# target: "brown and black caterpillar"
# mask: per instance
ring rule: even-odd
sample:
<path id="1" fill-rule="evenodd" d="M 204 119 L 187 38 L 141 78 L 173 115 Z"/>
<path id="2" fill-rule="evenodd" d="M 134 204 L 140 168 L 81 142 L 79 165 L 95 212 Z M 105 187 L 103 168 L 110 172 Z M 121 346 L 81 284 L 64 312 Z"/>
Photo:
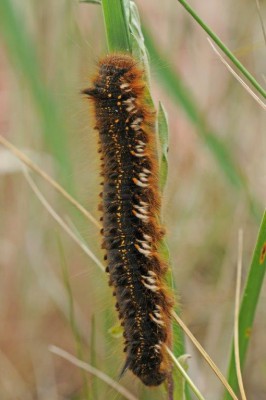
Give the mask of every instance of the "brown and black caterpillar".
<path id="1" fill-rule="evenodd" d="M 171 373 L 171 365 L 164 345 L 171 346 L 171 323 L 172 297 L 168 292 L 164 282 L 165 275 L 168 267 L 158 254 L 158 247 L 164 233 L 158 218 L 161 206 L 161 200 L 159 192 L 158 163 L 156 153 L 155 112 L 145 100 L 145 84 L 143 70 L 138 66 L 138 62 L 129 55 L 116 54 L 105 57 L 99 64 L 99 69 L 92 87 L 83 91 L 92 101 L 96 119 L 96 128 L 99 132 L 99 141 L 102 164 L 101 173 L 103 180 L 102 202 L 100 207 L 103 213 L 102 220 L 103 247 L 106 251 L 107 268 L 117 301 L 116 306 L 124 329 L 126 360 L 124 371 L 128 368 L 147 385 L 160 385 Z"/>

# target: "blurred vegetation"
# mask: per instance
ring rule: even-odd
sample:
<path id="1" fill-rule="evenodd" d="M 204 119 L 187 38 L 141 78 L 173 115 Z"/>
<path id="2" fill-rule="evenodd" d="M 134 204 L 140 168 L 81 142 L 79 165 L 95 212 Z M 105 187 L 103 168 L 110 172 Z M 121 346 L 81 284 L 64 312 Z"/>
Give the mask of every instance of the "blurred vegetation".
<path id="1" fill-rule="evenodd" d="M 206 35 L 177 2 L 173 0 L 163 3 L 158 0 L 137 1 L 150 53 L 152 95 L 156 102 L 162 101 L 169 117 L 169 135 L 168 183 L 165 188 L 164 215 L 176 286 L 180 297 L 182 317 L 210 355 L 226 374 L 232 341 L 238 229 L 244 229 L 244 279 L 249 267 L 265 202 L 265 118 L 263 111 L 232 77 L 216 57 L 206 40 Z M 0 270 L 1 322 L 0 331 L 0 398 L 4 400 L 23 399 L 43 399 L 120 398 L 115 391 L 97 379 L 82 373 L 77 368 L 50 354 L 47 347 L 52 343 L 78 356 L 116 379 L 123 363 L 122 340 L 109 332 L 117 323 L 111 291 L 103 274 L 56 225 L 31 191 L 13 158 L 0 147 Z M 96 216 L 99 190 L 97 140 L 87 105 L 79 94 L 94 73 L 97 60 L 106 53 L 105 29 L 100 6 L 90 4 L 79 4 L 70 0 L 55 2 L 0 0 L 0 133 L 26 152 L 47 172 L 54 177 Z M 255 2 L 237 1 L 232 4 L 229 0 L 204 3 L 194 0 L 194 6 L 204 19 L 262 85 L 265 72 L 265 50 Z M 253 328 L 244 375 L 247 398 L 263 399 L 266 395 L 265 373 L 266 365 L 266 348 L 265 343 L 266 311 L 263 305 L 266 293 L 264 284 Z M 46 183 L 36 178 L 39 187 L 60 214 L 71 220 L 96 255 L 101 259 L 98 230 L 95 226 L 80 218 Z M 186 351 L 193 356 L 188 362 L 190 376 L 208 399 L 222 398 L 223 387 L 191 346 Z M 128 373 L 120 382 L 139 398 L 149 398 L 150 392 Z M 162 399 L 162 389 L 152 391 L 153 399 Z M 177 81 L 182 91 L 176 90 Z"/>

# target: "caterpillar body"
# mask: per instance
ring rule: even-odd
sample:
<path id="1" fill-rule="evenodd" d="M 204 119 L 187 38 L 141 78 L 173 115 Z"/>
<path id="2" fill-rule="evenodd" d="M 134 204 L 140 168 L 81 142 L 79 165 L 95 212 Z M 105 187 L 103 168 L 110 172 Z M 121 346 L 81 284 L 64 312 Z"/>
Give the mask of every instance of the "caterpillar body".
<path id="1" fill-rule="evenodd" d="M 171 364 L 164 345 L 171 346 L 171 322 L 172 298 L 163 282 L 168 267 L 158 254 L 158 247 L 164 233 L 158 218 L 162 201 L 159 192 L 158 163 L 156 154 L 155 113 L 153 109 L 145 100 L 145 88 L 144 73 L 135 59 L 128 55 L 116 54 L 106 56 L 99 64 L 98 72 L 93 81 L 92 87 L 83 91 L 92 101 L 96 120 L 96 128 L 99 132 L 99 151 L 101 155 L 101 174 L 103 178 L 103 190 L 100 195 L 103 227 L 101 231 L 103 238 L 102 248 L 106 249 L 107 271 L 117 300 L 116 307 L 124 329 L 126 360 L 124 371 L 129 368 L 146 386 L 160 385 L 171 374 Z"/>

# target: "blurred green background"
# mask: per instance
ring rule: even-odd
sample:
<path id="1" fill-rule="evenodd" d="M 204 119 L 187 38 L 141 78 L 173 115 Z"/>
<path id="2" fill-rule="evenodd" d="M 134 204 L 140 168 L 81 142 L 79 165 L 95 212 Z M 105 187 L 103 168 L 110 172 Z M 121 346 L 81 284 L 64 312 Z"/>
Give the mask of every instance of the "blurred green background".
<path id="1" fill-rule="evenodd" d="M 238 235 L 240 227 L 244 232 L 244 277 L 251 258 L 266 197 L 265 116 L 258 105 L 235 80 L 216 57 L 206 39 L 206 35 L 176 1 L 138 0 L 137 4 L 143 24 L 161 57 L 150 51 L 152 94 L 156 102 L 162 101 L 168 113 L 170 132 L 169 155 L 169 174 L 164 201 L 164 217 L 173 270 L 184 320 L 209 354 L 225 373 L 228 362 L 232 334 Z M 118 322 L 113 312 L 114 302 L 105 276 L 57 226 L 32 192 L 14 160 L 4 148 L 0 147 L 0 369 L 0 400 L 29 399 L 48 400 L 85 398 L 83 376 L 77 368 L 51 354 L 47 348 L 52 343 L 74 354 L 78 351 L 84 359 L 116 379 L 123 364 L 122 339 L 115 338 L 107 331 Z M 80 96 L 80 90 L 88 86 L 98 59 L 106 53 L 101 7 L 67 0 L 51 1 L 26 0 L 22 1 L 0 0 L 0 133 L 20 148 L 78 199 L 98 219 L 99 165 L 96 134 L 87 102 Z M 255 2 L 245 0 L 204 2 L 193 0 L 191 4 L 261 84 L 265 84 L 265 46 Z M 266 399 L 266 349 L 265 340 L 266 316 L 264 288 L 258 309 L 244 375 L 244 380 L 248 398 Z M 179 77 L 187 95 L 201 114 L 203 126 L 229 150 L 236 173 L 225 163 L 217 161 L 213 148 L 184 108 L 164 85 L 170 68 Z M 36 178 L 39 187 L 61 216 L 74 223 L 95 254 L 102 259 L 98 229 L 79 215 L 43 181 Z M 223 388 L 192 346 L 188 343 L 187 352 L 192 355 L 189 365 L 189 372 L 208 399 L 218 399 Z M 90 399 L 119 399 L 118 393 L 90 376 L 87 382 Z M 75 322 L 79 345 L 75 341 L 70 319 L 71 300 L 64 281 L 66 267 L 75 305 Z M 128 373 L 121 383 L 138 396 L 149 396 L 137 380 Z M 162 392 L 153 390 L 153 399 L 162 399 Z M 241 183 L 229 176 L 239 173 Z M 266 15 L 265 4 L 261 14 Z"/>

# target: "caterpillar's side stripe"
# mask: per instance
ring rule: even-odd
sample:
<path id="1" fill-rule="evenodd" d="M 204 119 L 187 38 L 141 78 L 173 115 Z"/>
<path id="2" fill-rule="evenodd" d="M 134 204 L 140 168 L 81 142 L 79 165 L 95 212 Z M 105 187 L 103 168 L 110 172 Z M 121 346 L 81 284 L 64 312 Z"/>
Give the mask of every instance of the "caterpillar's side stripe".
<path id="1" fill-rule="evenodd" d="M 158 167 L 156 152 L 155 125 L 155 111 L 145 103 L 145 85 L 142 69 L 138 66 L 138 62 L 128 55 L 116 54 L 105 57 L 99 64 L 98 72 L 93 81 L 92 87 L 83 91 L 92 100 L 96 121 L 96 128 L 99 132 L 99 142 L 102 164 L 103 190 L 101 195 L 102 201 L 103 243 L 102 247 L 106 249 L 107 271 L 110 275 L 110 283 L 113 287 L 117 300 L 116 306 L 124 329 L 126 360 L 125 369 L 128 368 L 147 385 L 159 385 L 170 375 L 171 365 L 164 345 L 171 346 L 171 321 L 172 299 L 163 281 L 168 267 L 159 256 L 158 247 L 164 231 L 157 220 L 161 205 L 159 190 Z"/>

